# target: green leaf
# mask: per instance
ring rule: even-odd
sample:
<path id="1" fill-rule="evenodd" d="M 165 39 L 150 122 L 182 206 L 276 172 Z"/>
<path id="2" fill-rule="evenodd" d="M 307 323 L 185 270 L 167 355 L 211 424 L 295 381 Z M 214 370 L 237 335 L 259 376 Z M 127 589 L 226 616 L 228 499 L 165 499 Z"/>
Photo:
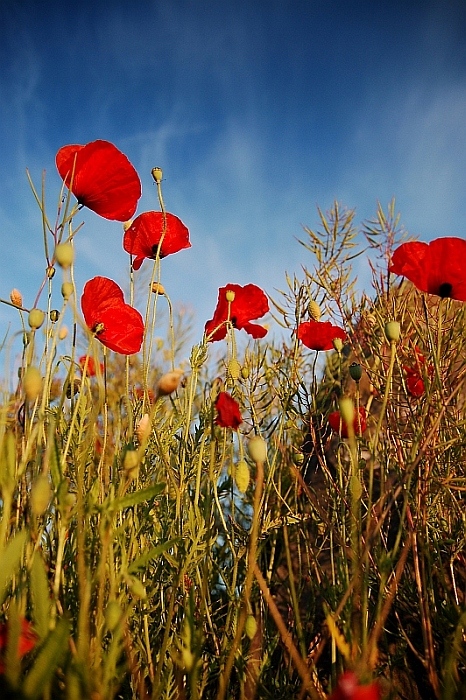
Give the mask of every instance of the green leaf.
<path id="1" fill-rule="evenodd" d="M 128 574 L 134 574 L 139 570 L 147 567 L 148 563 L 160 557 L 165 551 L 173 546 L 180 541 L 179 538 L 175 538 L 150 549 L 135 560 L 131 564 L 128 568 Z"/>
<path id="2" fill-rule="evenodd" d="M 54 630 L 50 632 L 44 644 L 24 682 L 22 690 L 26 697 L 30 700 L 34 700 L 42 696 L 45 688 L 67 653 L 69 632 L 69 624 L 67 620 L 63 618 L 58 621 Z"/>
<path id="3" fill-rule="evenodd" d="M 1 555 L 0 580 L 0 606 L 4 601 L 9 583 L 15 572 L 19 568 L 21 561 L 23 549 L 28 538 L 28 531 L 22 530 L 13 537 L 8 543 Z"/>
<path id="4" fill-rule="evenodd" d="M 45 565 L 39 550 L 34 553 L 30 574 L 31 590 L 33 609 L 33 614 L 36 630 L 41 640 L 47 636 L 49 630 L 50 614 L 50 593 Z"/>
<path id="5" fill-rule="evenodd" d="M 164 491 L 165 487 L 165 484 L 156 484 L 156 485 L 131 493 L 119 499 L 114 500 L 111 505 L 116 510 L 121 510 L 141 503 L 150 500 Z"/>

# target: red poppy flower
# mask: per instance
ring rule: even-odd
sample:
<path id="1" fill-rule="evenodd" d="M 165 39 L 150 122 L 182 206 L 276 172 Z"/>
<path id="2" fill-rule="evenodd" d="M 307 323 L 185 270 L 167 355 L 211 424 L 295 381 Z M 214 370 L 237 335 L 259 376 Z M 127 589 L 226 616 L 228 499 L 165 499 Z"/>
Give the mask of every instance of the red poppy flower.
<path id="1" fill-rule="evenodd" d="M 87 375 L 91 377 L 96 376 L 97 372 L 97 364 L 92 356 L 89 356 L 87 360 L 87 367 L 86 371 Z M 84 355 L 79 358 L 79 363 L 81 371 L 83 371 L 86 364 L 86 357 L 88 356 Z M 100 373 L 103 374 L 104 370 L 104 364 L 99 362 L 100 368 Z"/>
<path id="2" fill-rule="evenodd" d="M 79 203 L 87 207 L 104 218 L 119 221 L 126 221 L 134 215 L 138 201 L 141 196 L 141 184 L 138 174 L 126 156 L 111 143 L 103 140 L 97 140 L 84 145 L 68 145 L 61 148 L 56 155 L 56 163 L 58 171 L 66 186 L 71 189 Z"/>
<path id="3" fill-rule="evenodd" d="M 215 406 L 218 414 L 215 423 L 220 426 L 226 428 L 230 428 L 237 430 L 243 421 L 237 401 L 227 392 L 220 392 L 215 402 Z"/>
<path id="4" fill-rule="evenodd" d="M 338 338 L 344 341 L 348 337 L 344 330 L 327 322 L 323 322 L 311 320 L 299 324 L 297 331 L 297 337 L 309 348 L 316 351 L 325 351 L 333 349 L 333 340 Z"/>
<path id="5" fill-rule="evenodd" d="M 341 435 L 342 438 L 348 438 L 348 428 L 339 411 L 334 411 L 328 415 L 328 421 L 333 431 Z M 354 418 L 353 426 L 355 435 L 360 435 L 367 429 L 367 422 L 366 411 L 364 407 L 360 405 L 359 410 L 359 418 L 357 413 Z"/>
<path id="6" fill-rule="evenodd" d="M 106 347 L 119 353 L 127 355 L 136 353 L 141 349 L 144 331 L 144 325 L 142 317 L 138 311 L 124 302 L 123 291 L 116 283 L 106 277 L 95 277 L 86 283 L 81 300 L 81 306 L 85 321 L 87 326 Z"/>
<path id="7" fill-rule="evenodd" d="M 33 629 L 31 622 L 21 617 L 21 628 L 18 641 L 17 656 L 21 658 L 31 651 L 35 646 L 38 640 L 38 636 Z M 3 656 L 8 644 L 8 638 L 9 628 L 8 623 L 0 623 L 0 655 Z M 3 661 L 0 660 L 0 673 L 4 673 L 4 666 Z"/>
<path id="8" fill-rule="evenodd" d="M 225 338 L 227 331 L 227 322 L 229 321 L 233 327 L 239 330 L 243 329 L 254 338 L 263 338 L 267 333 L 267 329 L 260 325 L 251 323 L 250 321 L 261 317 L 268 312 L 269 308 L 268 300 L 265 294 L 260 288 L 253 284 L 242 286 L 235 284 L 230 284 L 219 289 L 218 300 L 213 319 L 209 320 L 205 326 L 205 332 L 208 341 L 216 341 Z M 227 291 L 232 299 L 228 302 Z"/>
<path id="9" fill-rule="evenodd" d="M 421 242 L 406 242 L 394 251 L 389 268 L 389 272 L 406 277 L 421 291 L 436 295 L 445 298 L 450 298 L 466 302 L 466 240 L 453 237 L 445 237 L 434 240 L 429 243 Z"/>
<path id="10" fill-rule="evenodd" d="M 425 391 L 424 377 L 426 372 L 429 377 L 432 376 L 434 368 L 431 364 L 426 368 L 426 358 L 416 345 L 414 349 L 415 354 L 416 366 L 405 365 L 403 367 L 406 377 L 406 385 L 408 393 L 414 397 L 417 398 L 421 397 Z"/>
<path id="11" fill-rule="evenodd" d="M 381 690 L 380 685 L 376 682 L 366 685 L 360 685 L 354 672 L 350 671 L 346 671 L 339 679 L 336 688 L 329 698 L 329 700 L 380 700 L 381 696 Z"/>
<path id="12" fill-rule="evenodd" d="M 189 231 L 179 218 L 172 214 L 153 211 L 148 211 L 138 216 L 124 234 L 123 246 L 125 251 L 135 256 L 132 266 L 135 270 L 139 269 L 144 259 L 155 259 L 160 245 L 160 259 L 184 249 L 191 247 L 189 239 Z"/>

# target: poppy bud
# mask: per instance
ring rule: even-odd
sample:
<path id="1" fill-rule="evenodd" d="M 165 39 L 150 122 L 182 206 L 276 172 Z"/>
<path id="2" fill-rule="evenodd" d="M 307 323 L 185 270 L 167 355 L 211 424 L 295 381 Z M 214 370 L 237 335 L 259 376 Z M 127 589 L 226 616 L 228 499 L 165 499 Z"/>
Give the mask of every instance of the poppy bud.
<path id="1" fill-rule="evenodd" d="M 61 267 L 65 269 L 69 268 L 72 264 L 74 260 L 74 250 L 72 244 L 68 242 L 58 244 L 55 249 L 55 257 L 57 262 Z"/>
<path id="2" fill-rule="evenodd" d="M 241 493 L 246 493 L 249 485 L 250 477 L 250 473 L 249 468 L 245 460 L 240 460 L 236 465 L 234 477 L 236 485 L 238 489 Z"/>
<path id="3" fill-rule="evenodd" d="M 60 313 L 58 310 L 54 309 L 55 310 L 50 311 L 49 317 L 52 322 L 53 323 L 54 323 L 59 320 Z"/>
<path id="4" fill-rule="evenodd" d="M 139 468 L 139 463 L 138 452 L 133 449 L 127 449 L 124 457 L 123 464 L 123 468 L 127 475 L 132 478 L 137 476 Z"/>
<path id="5" fill-rule="evenodd" d="M 142 417 L 138 423 L 136 427 L 136 434 L 140 443 L 144 442 L 144 440 L 148 438 L 150 434 L 151 430 L 151 424 L 149 414 L 145 413 Z"/>
<path id="6" fill-rule="evenodd" d="M 310 317 L 315 321 L 320 321 L 321 315 L 321 310 L 318 304 L 314 300 L 310 300 L 308 306 L 308 312 Z"/>
<path id="7" fill-rule="evenodd" d="M 228 376 L 232 378 L 233 380 L 237 380 L 239 378 L 241 370 L 241 366 L 238 360 L 234 358 L 232 358 L 229 362 L 227 368 L 227 372 Z"/>
<path id="8" fill-rule="evenodd" d="M 61 290 L 62 296 L 65 301 L 67 301 L 73 293 L 74 289 L 73 284 L 70 282 L 64 282 L 62 285 Z"/>
<path id="9" fill-rule="evenodd" d="M 267 456 L 267 446 L 265 440 L 261 436 L 257 435 L 249 439 L 248 450 L 249 454 L 252 460 L 256 463 L 265 463 Z"/>
<path id="10" fill-rule="evenodd" d="M 81 385 L 81 379 L 77 378 L 75 378 L 72 383 L 68 382 L 67 381 L 66 388 L 66 395 L 68 399 L 70 399 L 74 396 L 80 391 Z"/>
<path id="11" fill-rule="evenodd" d="M 10 300 L 13 305 L 17 307 L 22 307 L 23 303 L 23 298 L 21 292 L 17 289 L 15 288 L 11 290 L 10 295 Z"/>
<path id="12" fill-rule="evenodd" d="M 341 338 L 337 337 L 335 337 L 332 341 L 333 346 L 335 350 L 340 354 L 343 348 L 343 342 Z"/>
<path id="13" fill-rule="evenodd" d="M 241 377 L 245 380 L 247 380 L 249 376 L 249 369 L 247 366 L 243 366 L 241 369 Z"/>
<path id="14" fill-rule="evenodd" d="M 352 428 L 353 426 L 355 415 L 355 411 L 353 401 L 348 397 L 343 397 L 339 403 L 340 413 L 342 418 L 346 425 Z"/>
<path id="15" fill-rule="evenodd" d="M 34 308 L 29 312 L 28 321 L 29 325 L 32 330 L 36 330 L 40 328 L 44 322 L 45 316 L 44 312 L 41 309 Z"/>
<path id="16" fill-rule="evenodd" d="M 247 637 L 251 640 L 254 638 L 257 632 L 257 621 L 253 615 L 248 615 L 246 619 L 245 625 L 244 629 Z"/>
<path id="17" fill-rule="evenodd" d="M 163 176 L 163 172 L 161 168 L 159 167 L 154 167 L 151 171 L 152 176 L 156 184 L 160 184 L 162 180 Z"/>
<path id="18" fill-rule="evenodd" d="M 128 586 L 135 597 L 141 600 L 145 600 L 147 597 L 147 593 L 145 588 L 141 581 L 132 576 L 127 579 Z"/>
<path id="19" fill-rule="evenodd" d="M 351 377 L 354 381 L 359 382 L 362 376 L 362 369 L 361 365 L 355 362 L 353 362 L 350 366 L 349 368 L 349 372 Z"/>
<path id="20" fill-rule="evenodd" d="M 395 321 L 391 321 L 385 324 L 385 334 L 387 339 L 390 343 L 394 343 L 398 341 L 400 337 L 401 329 L 399 322 Z"/>
<path id="21" fill-rule="evenodd" d="M 40 372 L 38 368 L 34 366 L 29 366 L 26 370 L 24 375 L 23 384 L 26 396 L 29 401 L 35 401 L 38 397 L 41 392 L 42 388 L 42 377 Z"/>
<path id="22" fill-rule="evenodd" d="M 151 291 L 155 294 L 163 295 L 165 294 L 165 290 L 162 284 L 157 282 L 153 282 L 151 286 Z"/>
<path id="23" fill-rule="evenodd" d="M 62 326 L 59 331 L 58 336 L 60 340 L 64 340 L 68 335 L 68 327 L 66 326 Z"/>
<path id="24" fill-rule="evenodd" d="M 113 600 L 108 603 L 105 612 L 105 622 L 107 627 L 110 632 L 114 632 L 118 626 L 122 618 L 122 611 L 120 606 L 117 601 Z"/>
<path id="25" fill-rule="evenodd" d="M 235 297 L 236 296 L 234 291 L 232 290 L 227 289 L 226 294 L 226 300 L 231 303 L 234 301 Z"/>
<path id="26" fill-rule="evenodd" d="M 48 266 L 46 269 L 46 274 L 48 279 L 52 279 L 54 277 L 55 273 L 55 268 L 52 266 Z"/>
<path id="27" fill-rule="evenodd" d="M 170 394 L 174 392 L 178 387 L 180 383 L 182 377 L 184 373 L 182 369 L 176 369 L 163 375 L 159 380 L 156 387 L 156 394 L 157 398 L 161 396 L 165 396 Z"/>
<path id="28" fill-rule="evenodd" d="M 35 480 L 32 485 L 30 501 L 32 513 L 38 517 L 42 516 L 45 512 L 49 503 L 51 496 L 51 490 L 49 480 L 45 474 L 40 474 Z"/>

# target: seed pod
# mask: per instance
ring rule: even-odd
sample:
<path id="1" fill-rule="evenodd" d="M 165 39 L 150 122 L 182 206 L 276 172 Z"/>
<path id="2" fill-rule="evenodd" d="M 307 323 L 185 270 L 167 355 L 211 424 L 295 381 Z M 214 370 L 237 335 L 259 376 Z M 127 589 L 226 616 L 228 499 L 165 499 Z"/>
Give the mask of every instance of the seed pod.
<path id="1" fill-rule="evenodd" d="M 34 366 L 29 366 L 26 370 L 24 375 L 23 382 L 24 389 L 26 397 L 29 401 L 35 401 L 41 393 L 42 387 L 42 377 L 40 372 L 38 368 Z"/>
<path id="2" fill-rule="evenodd" d="M 257 621 L 253 615 L 248 615 L 246 619 L 245 625 L 244 629 L 247 636 L 251 641 L 254 638 L 257 632 Z"/>
<path id="3" fill-rule="evenodd" d="M 354 381 L 359 382 L 362 376 L 362 369 L 361 365 L 355 362 L 353 362 L 350 366 L 349 368 L 349 372 L 351 377 Z"/>
<path id="4" fill-rule="evenodd" d="M 76 395 L 80 390 L 81 386 L 81 379 L 77 378 L 75 378 L 72 383 L 68 382 L 66 384 L 66 395 L 68 399 L 70 399 Z"/>
<path id="5" fill-rule="evenodd" d="M 162 284 L 158 282 L 153 282 L 151 286 L 151 290 L 154 294 L 163 295 L 165 294 L 165 290 Z"/>
<path id="6" fill-rule="evenodd" d="M 315 321 L 320 321 L 321 315 L 321 310 L 319 306 L 316 301 L 312 300 L 310 300 L 308 306 L 308 312 L 310 317 Z"/>
<path id="7" fill-rule="evenodd" d="M 182 377 L 184 373 L 182 369 L 176 369 L 163 375 L 159 380 L 156 387 L 156 394 L 157 398 L 161 396 L 166 396 L 174 392 L 178 387 L 180 383 Z"/>
<path id="8" fill-rule="evenodd" d="M 226 300 L 231 303 L 234 301 L 235 297 L 236 296 L 234 291 L 232 290 L 227 290 L 226 293 Z"/>
<path id="9" fill-rule="evenodd" d="M 341 338 L 336 337 L 336 338 L 333 339 L 332 343 L 335 350 L 340 354 L 343 348 L 343 342 Z"/>
<path id="10" fill-rule="evenodd" d="M 395 321 L 391 321 L 385 324 L 385 334 L 387 339 L 390 343 L 394 343 L 398 341 L 400 337 L 401 332 L 401 328 L 399 322 Z"/>
<path id="11" fill-rule="evenodd" d="M 55 258 L 57 262 L 61 267 L 65 269 L 69 268 L 72 264 L 74 260 L 74 250 L 72 244 L 68 242 L 57 244 L 55 251 Z"/>
<path id="12" fill-rule="evenodd" d="M 113 600 L 108 602 L 105 612 L 105 620 L 107 628 L 110 632 L 114 632 L 120 623 L 122 616 L 122 611 L 120 606 L 117 601 Z"/>
<path id="13" fill-rule="evenodd" d="M 73 284 L 70 282 L 64 282 L 62 285 L 61 289 L 62 297 L 63 297 L 65 301 L 69 299 L 73 293 L 74 289 Z"/>
<path id="14" fill-rule="evenodd" d="M 52 323 L 56 323 L 58 321 L 60 314 L 60 313 L 58 310 L 54 309 L 55 310 L 51 310 L 49 316 Z"/>
<path id="15" fill-rule="evenodd" d="M 249 485 L 250 477 L 250 471 L 248 465 L 245 460 L 240 460 L 237 464 L 235 470 L 234 477 L 236 485 L 238 489 L 241 493 L 246 493 Z"/>
<path id="16" fill-rule="evenodd" d="M 232 358 L 229 362 L 227 368 L 227 372 L 228 376 L 234 380 L 240 379 L 239 378 L 241 371 L 241 366 L 239 362 L 236 358 Z"/>
<path id="17" fill-rule="evenodd" d="M 260 436 L 258 435 L 253 437 L 249 440 L 248 447 L 248 451 L 251 458 L 255 463 L 265 463 L 267 456 L 267 445 L 265 440 Z"/>
<path id="18" fill-rule="evenodd" d="M 250 372 L 248 366 L 244 365 L 241 369 L 241 375 L 242 379 L 247 380 L 249 376 Z"/>
<path id="19" fill-rule="evenodd" d="M 40 328 L 44 322 L 45 316 L 44 312 L 41 309 L 33 308 L 29 313 L 28 317 L 28 321 L 29 325 L 32 330 L 36 330 Z"/>
<path id="20" fill-rule="evenodd" d="M 135 432 L 140 443 L 144 442 L 149 436 L 151 431 L 151 424 L 149 414 L 145 413 L 137 424 Z"/>
<path id="21" fill-rule="evenodd" d="M 159 167 L 154 167 L 151 171 L 152 176 L 156 184 L 160 184 L 163 178 L 163 172 L 161 168 Z"/>
<path id="22" fill-rule="evenodd" d="M 44 474 L 40 474 L 34 481 L 32 485 L 31 492 L 30 503 L 32 512 L 35 516 L 40 517 L 45 513 L 51 498 L 51 490 L 48 477 Z"/>

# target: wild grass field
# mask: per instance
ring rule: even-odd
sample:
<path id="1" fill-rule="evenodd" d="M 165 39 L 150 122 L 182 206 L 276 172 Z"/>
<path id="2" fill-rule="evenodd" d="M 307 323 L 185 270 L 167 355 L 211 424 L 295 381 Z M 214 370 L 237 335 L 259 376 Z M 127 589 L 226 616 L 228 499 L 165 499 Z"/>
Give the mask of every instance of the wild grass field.
<path id="1" fill-rule="evenodd" d="M 1 292 L 16 328 L 3 338 L 3 359 L 19 337 L 22 347 L 3 378 L 0 411 L 0 694 L 1 698 L 88 700 L 250 700 L 254 698 L 332 700 L 452 700 L 466 697 L 466 560 L 465 539 L 466 439 L 465 418 L 466 240 L 447 236 L 427 243 L 410 240 L 392 204 L 378 207 L 373 220 L 357 225 L 355 212 L 335 203 L 328 212 L 319 211 L 320 226 L 302 231 L 302 275 L 276 280 L 282 291 L 271 296 L 252 282 L 243 286 L 226 279 L 201 338 L 189 341 L 190 319 L 173 308 L 163 280 L 163 258 L 191 247 L 188 227 L 165 207 L 162 170 L 152 170 L 158 193 L 157 209 L 134 217 L 141 192 L 140 178 L 124 154 L 106 140 L 60 148 L 56 163 L 63 182 L 57 211 L 45 211 L 43 187 L 31 186 L 38 205 L 38 235 L 44 239 L 44 276 L 35 299 L 24 299 L 19 288 Z M 124 289 L 106 277 L 96 277 L 77 290 L 73 272 L 79 264 L 81 214 L 114 220 L 128 256 L 128 277 Z M 371 287 L 361 291 L 355 268 L 371 267 Z"/>

